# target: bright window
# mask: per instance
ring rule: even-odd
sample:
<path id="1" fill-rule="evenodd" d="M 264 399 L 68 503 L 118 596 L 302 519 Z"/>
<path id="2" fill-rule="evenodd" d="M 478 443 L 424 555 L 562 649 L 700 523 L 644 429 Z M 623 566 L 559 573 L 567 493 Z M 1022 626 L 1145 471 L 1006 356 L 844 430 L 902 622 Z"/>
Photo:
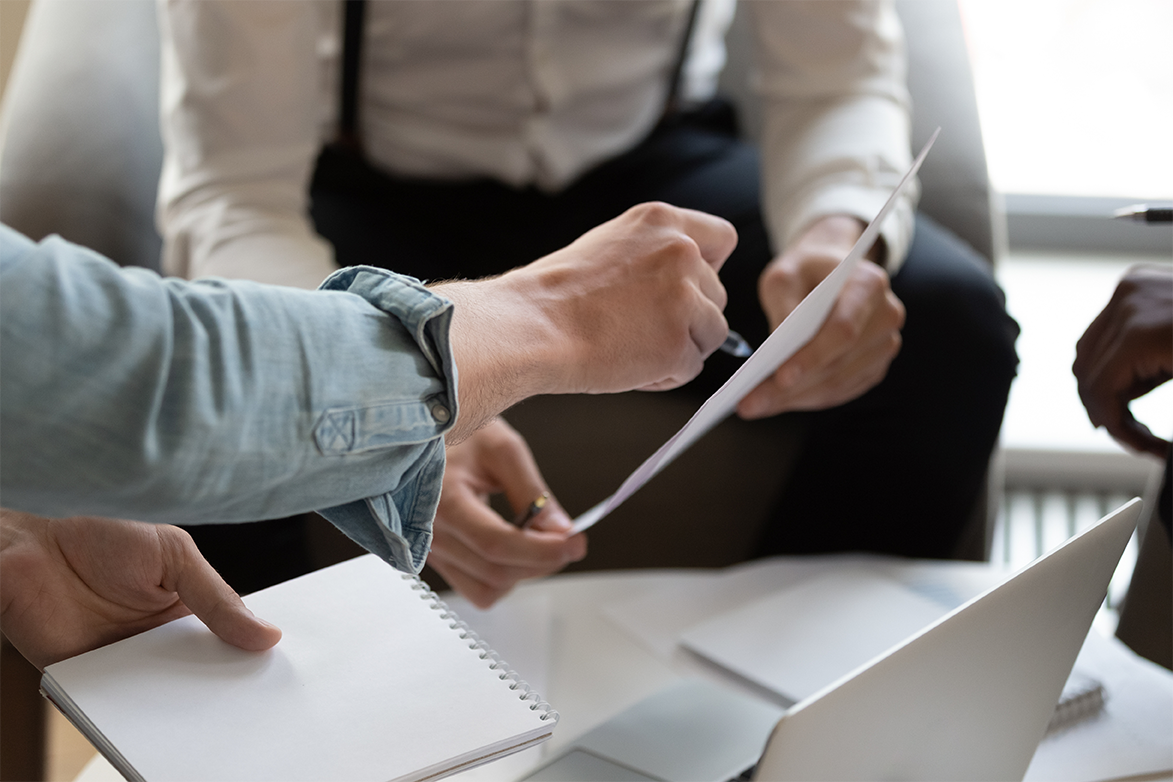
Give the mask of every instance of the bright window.
<path id="1" fill-rule="evenodd" d="M 1114 196 L 1147 200 L 1173 198 L 1173 0 L 960 0 L 972 63 L 991 180 L 1000 192 L 1073 196 Z"/>

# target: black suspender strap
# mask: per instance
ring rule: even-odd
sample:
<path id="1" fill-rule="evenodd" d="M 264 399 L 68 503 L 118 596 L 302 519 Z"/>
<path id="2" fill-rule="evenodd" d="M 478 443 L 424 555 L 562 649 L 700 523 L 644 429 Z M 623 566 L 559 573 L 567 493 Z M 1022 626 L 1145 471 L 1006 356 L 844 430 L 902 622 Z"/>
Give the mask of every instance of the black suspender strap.
<path id="1" fill-rule="evenodd" d="M 365 10 L 367 0 L 344 0 L 343 39 L 340 102 L 339 143 L 355 150 L 361 150 L 361 143 L 358 122 L 359 84 Z"/>
<path id="2" fill-rule="evenodd" d="M 343 40 L 339 130 L 339 143 L 357 150 L 361 148 L 358 120 L 359 87 L 361 58 L 366 0 L 344 0 Z M 679 107 L 682 77 L 700 6 L 700 0 L 692 0 L 671 73 L 663 114 L 664 118 L 676 112 Z"/>
<path id="3" fill-rule="evenodd" d="M 692 0 L 674 64 L 670 76 L 669 88 L 664 106 L 663 116 L 666 117 L 676 112 L 679 108 L 681 100 L 680 96 L 684 67 L 692 40 L 701 0 Z"/>

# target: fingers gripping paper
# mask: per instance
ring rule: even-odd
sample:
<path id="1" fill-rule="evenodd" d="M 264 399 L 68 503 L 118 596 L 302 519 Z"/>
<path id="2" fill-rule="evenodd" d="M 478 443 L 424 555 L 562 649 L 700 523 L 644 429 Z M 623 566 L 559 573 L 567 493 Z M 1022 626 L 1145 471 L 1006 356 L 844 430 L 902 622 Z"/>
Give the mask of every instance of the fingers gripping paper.
<path id="1" fill-rule="evenodd" d="M 914 178 L 940 131 L 938 127 L 921 151 L 890 197 L 847 255 L 829 275 L 806 296 L 742 366 L 704 403 L 686 424 L 626 479 L 615 493 L 577 518 L 574 525 L 574 532 L 584 531 L 606 516 L 717 424 L 733 412 L 740 400 L 775 371 L 814 336 L 825 321 L 846 281 L 865 254 L 875 243 L 882 225 L 900 195 Z"/>

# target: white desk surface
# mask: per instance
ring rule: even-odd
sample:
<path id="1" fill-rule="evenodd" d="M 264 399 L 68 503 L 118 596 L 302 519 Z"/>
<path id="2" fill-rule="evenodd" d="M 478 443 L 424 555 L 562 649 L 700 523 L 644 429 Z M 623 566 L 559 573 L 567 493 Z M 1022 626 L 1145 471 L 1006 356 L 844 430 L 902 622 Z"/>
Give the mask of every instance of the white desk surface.
<path id="1" fill-rule="evenodd" d="M 458 613 L 560 712 L 561 718 L 554 737 L 544 745 L 458 775 L 467 782 L 514 779 L 586 731 L 679 678 L 698 675 L 735 687 L 739 686 L 675 647 L 673 639 L 686 627 L 827 569 L 867 562 L 910 586 L 950 590 L 958 603 L 1003 580 L 1007 572 L 985 564 L 910 561 L 878 557 L 840 556 L 836 557 L 776 558 L 718 571 L 692 570 L 627 571 L 562 575 L 522 585 L 489 612 L 479 612 L 460 599 L 445 595 Z M 77 776 L 77 782 L 114 782 L 122 778 L 99 755 Z M 1173 774 L 1143 778 L 1173 780 Z"/>

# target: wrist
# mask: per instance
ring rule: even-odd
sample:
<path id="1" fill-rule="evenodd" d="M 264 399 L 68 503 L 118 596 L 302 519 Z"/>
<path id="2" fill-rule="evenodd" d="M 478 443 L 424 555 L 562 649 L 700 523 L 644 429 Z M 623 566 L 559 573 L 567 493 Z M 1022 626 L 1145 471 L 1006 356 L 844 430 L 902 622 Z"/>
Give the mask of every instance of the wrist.
<path id="1" fill-rule="evenodd" d="M 841 259 L 847 255 L 863 233 L 867 226 L 865 222 L 855 216 L 843 214 L 822 216 L 809 225 L 787 251 L 787 253 L 826 255 L 831 255 Z M 883 267 L 887 259 L 887 246 L 881 236 L 865 253 L 865 258 Z"/>
<path id="2" fill-rule="evenodd" d="M 489 279 L 443 283 L 432 287 L 435 292 L 452 300 L 454 305 L 450 337 L 457 372 L 461 414 L 452 439 L 461 439 L 504 410 L 530 396 L 562 392 L 566 383 L 563 377 L 566 351 L 556 348 L 555 329 L 543 308 L 535 305 L 535 300 L 540 300 L 540 285 L 521 270 Z"/>

